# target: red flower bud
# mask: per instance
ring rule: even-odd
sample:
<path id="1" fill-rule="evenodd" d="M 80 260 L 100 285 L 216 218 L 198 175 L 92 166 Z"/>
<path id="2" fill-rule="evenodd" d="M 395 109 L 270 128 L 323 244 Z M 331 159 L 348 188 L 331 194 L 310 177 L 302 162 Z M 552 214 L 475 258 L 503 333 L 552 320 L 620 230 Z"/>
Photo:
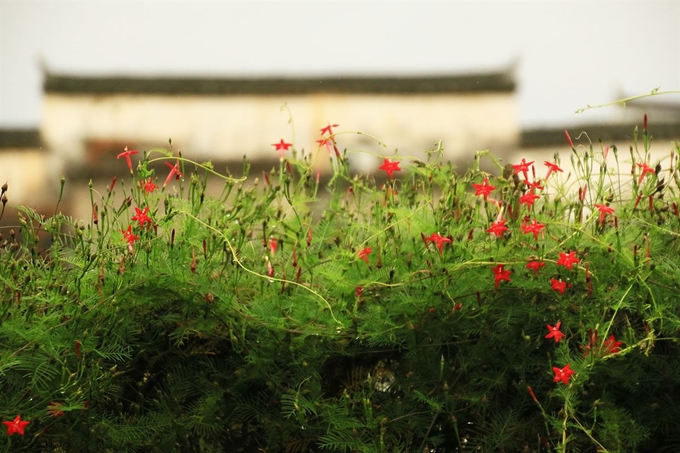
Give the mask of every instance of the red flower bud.
<path id="1" fill-rule="evenodd" d="M 534 402 L 538 403 L 538 401 L 534 392 L 531 386 L 527 386 L 527 389 L 531 397 Z"/>

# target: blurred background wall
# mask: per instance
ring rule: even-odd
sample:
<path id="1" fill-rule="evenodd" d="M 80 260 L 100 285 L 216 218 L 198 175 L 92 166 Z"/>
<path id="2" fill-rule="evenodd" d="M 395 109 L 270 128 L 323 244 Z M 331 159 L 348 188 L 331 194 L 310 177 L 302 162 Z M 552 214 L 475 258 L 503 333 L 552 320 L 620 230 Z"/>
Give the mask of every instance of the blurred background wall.
<path id="1" fill-rule="evenodd" d="M 628 146 L 633 128 L 647 112 L 658 150 L 668 153 L 672 141 L 680 138 L 680 94 L 661 96 L 575 114 L 574 110 L 653 90 L 680 90 L 680 2 L 673 0 L 511 1 L 373 1 L 130 1 L 0 0 L 0 182 L 9 181 L 11 202 L 37 207 L 54 206 L 61 175 L 68 175 L 69 186 L 84 186 L 91 177 L 101 188 L 125 168 L 114 159 L 124 146 L 145 149 L 168 146 L 168 139 L 188 157 L 227 164 L 239 161 L 244 154 L 267 165 L 278 159 L 271 144 L 283 139 L 311 151 L 322 127 L 332 122 L 342 125 L 335 130 L 373 134 L 388 146 L 354 133 L 338 137 L 341 147 L 376 154 L 419 154 L 441 139 L 448 158 L 464 165 L 478 149 L 486 148 L 509 161 L 523 157 L 541 162 L 557 153 L 569 153 L 562 130 L 588 131 L 588 137 Z M 379 158 L 358 152 L 353 157 L 356 171 L 371 172 Z"/>

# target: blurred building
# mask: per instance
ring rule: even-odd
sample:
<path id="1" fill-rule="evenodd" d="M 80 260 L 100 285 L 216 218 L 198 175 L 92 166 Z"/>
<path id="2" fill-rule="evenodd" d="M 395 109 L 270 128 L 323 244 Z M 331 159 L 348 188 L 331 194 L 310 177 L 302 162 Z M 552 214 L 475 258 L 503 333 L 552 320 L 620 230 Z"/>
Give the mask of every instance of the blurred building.
<path id="1" fill-rule="evenodd" d="M 337 137 L 340 149 L 348 148 L 357 162 L 380 162 L 377 158 L 361 157 L 361 151 L 392 155 L 397 147 L 402 155 L 420 154 L 442 139 L 448 157 L 453 158 L 478 149 L 491 148 L 504 152 L 517 146 L 519 138 L 514 79 L 509 72 L 426 77 L 265 78 L 261 79 L 77 77 L 45 74 L 42 137 L 49 148 L 68 167 L 98 167 L 101 160 L 121 151 L 123 147 L 167 146 L 170 138 L 174 148 L 195 159 L 217 162 L 240 161 L 245 154 L 250 160 L 273 160 L 278 157 L 271 144 L 282 139 L 308 151 L 317 149 L 320 129 L 329 124 L 341 124 L 336 132 L 350 132 Z M 385 142 L 385 149 L 370 135 Z"/>
<path id="2" fill-rule="evenodd" d="M 516 85 L 511 69 L 488 73 L 401 77 L 235 78 L 195 78 L 83 77 L 45 72 L 42 120 L 38 130 L 0 130 L 0 182 L 10 181 L 10 201 L 36 207 L 48 200 L 55 206 L 62 174 L 67 177 L 66 192 L 60 209 L 76 216 L 87 216 L 90 209 L 86 183 L 92 178 L 96 190 L 104 191 L 114 175 L 124 176 L 126 166 L 115 158 L 126 147 L 140 151 L 162 146 L 195 161 L 211 161 L 217 170 L 240 169 L 243 156 L 266 170 L 278 164 L 278 156 L 272 145 L 282 139 L 307 153 L 319 153 L 320 170 L 329 162 L 317 141 L 324 126 L 339 124 L 334 130 L 340 150 L 347 149 L 353 173 L 375 173 L 382 157 L 397 154 L 404 159 L 421 158 L 441 140 L 446 159 L 463 166 L 471 162 L 476 150 L 488 149 L 508 163 L 521 160 L 552 161 L 556 152 L 563 156 L 562 163 L 569 167 L 569 149 L 562 129 L 520 129 L 517 110 Z M 620 150 L 631 145 L 634 125 L 642 122 L 643 111 L 630 106 L 643 104 L 650 117 L 650 131 L 660 152 L 669 153 L 672 140 L 680 140 L 680 106 L 666 103 L 656 104 L 650 99 L 630 103 L 629 112 L 637 118 L 623 125 L 585 125 L 571 132 L 575 142 L 581 145 L 602 140 L 605 145 L 617 143 Z M 165 178 L 165 167 L 160 167 L 159 177 Z"/>

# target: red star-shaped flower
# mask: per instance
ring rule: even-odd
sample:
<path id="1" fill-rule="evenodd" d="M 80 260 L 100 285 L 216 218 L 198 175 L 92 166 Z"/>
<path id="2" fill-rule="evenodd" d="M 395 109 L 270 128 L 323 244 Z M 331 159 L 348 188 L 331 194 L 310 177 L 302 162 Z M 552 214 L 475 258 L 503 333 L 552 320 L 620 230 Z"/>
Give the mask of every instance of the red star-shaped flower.
<path id="1" fill-rule="evenodd" d="M 570 377 L 576 373 L 570 368 L 570 364 L 567 364 L 564 368 L 553 367 L 554 374 L 555 374 L 554 378 L 554 382 L 561 382 L 568 386 Z"/>
<path id="2" fill-rule="evenodd" d="M 536 181 L 530 182 L 526 180 L 523 182 L 526 184 L 528 191 L 540 190 L 544 190 L 544 186 L 542 186 L 540 181 Z"/>
<path id="3" fill-rule="evenodd" d="M 133 155 L 138 154 L 138 150 L 128 150 L 127 146 L 126 146 L 123 152 L 117 155 L 117 159 L 124 157 L 131 173 L 133 172 L 133 170 L 130 156 Z"/>
<path id="4" fill-rule="evenodd" d="M 527 162 L 523 157 L 522 160 L 519 164 L 514 164 L 512 165 L 514 169 L 514 174 L 518 174 L 516 173 L 522 172 L 525 180 L 528 180 L 528 174 L 529 168 L 534 162 L 535 161 Z"/>
<path id="5" fill-rule="evenodd" d="M 388 159 L 384 159 L 384 160 L 383 164 L 378 168 L 386 172 L 389 177 L 392 178 L 393 176 L 393 172 L 396 171 L 400 171 L 401 169 L 399 166 L 399 162 L 392 162 L 392 161 Z"/>
<path id="6" fill-rule="evenodd" d="M 545 266 L 545 262 L 533 260 L 528 263 L 527 262 L 526 268 L 531 270 L 535 273 L 538 273 L 539 269 Z"/>
<path id="7" fill-rule="evenodd" d="M 136 240 L 140 237 L 133 234 L 131 229 L 131 225 L 129 225 L 127 230 L 119 230 L 122 232 L 124 240 L 127 242 L 130 250 L 131 252 L 133 249 L 133 245 Z"/>
<path id="8" fill-rule="evenodd" d="M 142 210 L 137 207 L 134 208 L 136 213 L 131 219 L 131 220 L 140 222 L 139 223 L 140 228 L 143 228 L 146 223 L 148 228 L 152 225 L 152 221 L 148 215 L 148 206 Z"/>
<path id="9" fill-rule="evenodd" d="M 537 195 L 532 192 L 533 191 L 529 191 L 520 197 L 520 204 L 526 204 L 528 208 L 532 206 L 533 206 L 534 203 L 536 199 L 540 198 L 541 197 Z"/>
<path id="10" fill-rule="evenodd" d="M 440 255 L 443 253 L 443 244 L 446 243 L 452 243 L 451 239 L 447 238 L 448 237 L 443 237 L 437 233 L 432 233 L 430 236 L 424 239 L 427 242 L 435 242 L 439 251 Z"/>
<path id="11" fill-rule="evenodd" d="M 572 251 L 574 252 L 564 253 L 560 252 L 558 262 L 557 260 L 557 265 L 561 265 L 565 267 L 570 270 L 571 270 L 574 264 L 578 264 L 580 261 L 576 256 L 576 251 Z"/>
<path id="12" fill-rule="evenodd" d="M 619 352 L 620 352 L 620 347 L 623 343 L 619 341 L 616 341 L 616 339 L 614 335 L 610 335 L 604 342 L 603 347 L 604 345 L 605 353 L 608 354 L 615 354 Z"/>
<path id="13" fill-rule="evenodd" d="M 7 434 L 10 435 L 16 433 L 22 436 L 24 435 L 24 429 L 30 422 L 26 420 L 21 420 L 21 416 L 17 415 L 13 421 L 3 421 L 3 424 L 7 426 Z"/>
<path id="14" fill-rule="evenodd" d="M 492 268 L 492 272 L 494 273 L 494 280 L 495 288 L 498 289 L 501 281 L 511 282 L 510 278 L 511 272 L 510 270 L 505 270 L 503 264 L 499 264 Z"/>
<path id="15" fill-rule="evenodd" d="M 372 249 L 370 247 L 366 247 L 366 248 L 360 250 L 357 254 L 358 258 L 365 261 L 368 265 L 369 261 L 368 256 L 372 253 Z"/>
<path id="16" fill-rule="evenodd" d="M 567 283 L 557 279 L 551 278 L 551 289 L 552 289 L 560 293 L 560 294 L 564 294 L 565 291 L 567 286 Z"/>
<path id="17" fill-rule="evenodd" d="M 334 134 L 333 133 L 332 129 L 333 127 L 337 127 L 340 125 L 338 124 L 332 124 L 331 126 L 330 122 L 326 127 L 320 129 L 322 135 L 326 133 L 327 133 L 330 135 Z"/>
<path id="18" fill-rule="evenodd" d="M 286 143 L 282 138 L 279 143 L 275 143 L 271 145 L 275 147 L 275 151 L 279 152 L 279 156 L 282 160 L 285 151 L 286 151 L 293 145 L 290 143 Z"/>
<path id="19" fill-rule="evenodd" d="M 638 184 L 639 186 L 642 182 L 642 181 L 646 174 L 651 173 L 655 173 L 655 170 L 652 168 L 646 163 L 639 163 L 635 164 L 640 168 L 641 168 L 641 174 L 639 178 Z"/>
<path id="20" fill-rule="evenodd" d="M 315 141 L 321 146 L 319 147 L 324 146 L 329 154 L 330 156 L 331 152 L 331 148 L 332 146 L 331 139 L 329 138 L 323 138 Z"/>
<path id="21" fill-rule="evenodd" d="M 524 223 L 520 226 L 525 235 L 526 234 L 532 233 L 537 241 L 538 237 L 538 234 L 545 228 L 545 224 L 538 223 L 536 219 L 532 219 L 530 224 Z"/>
<path id="22" fill-rule="evenodd" d="M 502 237 L 503 233 L 509 229 L 505 226 L 506 221 L 507 220 L 503 219 L 493 222 L 492 222 L 491 226 L 485 231 L 488 233 L 496 235 L 498 237 Z"/>
<path id="23" fill-rule="evenodd" d="M 597 204 L 593 205 L 600 211 L 599 223 L 601 226 L 605 218 L 606 214 L 612 214 L 614 213 L 614 209 L 606 205 Z"/>
<path id="24" fill-rule="evenodd" d="M 556 164 L 548 161 L 544 161 L 544 165 L 548 166 L 548 171 L 545 178 L 546 182 L 548 180 L 552 173 L 559 172 L 563 172 L 563 170 Z"/>
<path id="25" fill-rule="evenodd" d="M 475 190 L 475 195 L 477 196 L 481 195 L 484 197 L 485 201 L 492 190 L 493 191 L 496 187 L 488 184 L 488 178 L 484 178 L 482 184 L 478 184 L 474 183 L 473 186 Z"/>
<path id="26" fill-rule="evenodd" d="M 143 182 L 141 186 L 147 194 L 150 193 L 154 192 L 157 188 L 157 187 L 150 177 L 144 181 Z"/>
<path id="27" fill-rule="evenodd" d="M 553 338 L 557 344 L 564 336 L 565 338 L 565 334 L 560 331 L 561 321 L 558 321 L 554 327 L 550 325 L 547 325 L 549 332 L 545 337 L 547 339 Z"/>

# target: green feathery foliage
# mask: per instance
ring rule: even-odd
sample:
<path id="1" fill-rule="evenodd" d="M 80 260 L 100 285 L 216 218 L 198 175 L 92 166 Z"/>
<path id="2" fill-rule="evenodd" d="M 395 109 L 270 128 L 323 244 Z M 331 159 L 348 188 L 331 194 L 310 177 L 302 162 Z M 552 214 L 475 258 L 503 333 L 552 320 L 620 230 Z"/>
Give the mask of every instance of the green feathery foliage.
<path id="1" fill-rule="evenodd" d="M 78 220 L 59 214 L 47 217 L 25 207 L 18 210 L 19 224 L 2 230 L 0 240 L 0 409 L 8 431 L 0 450 L 16 452 L 314 452 L 675 451 L 680 440 L 675 402 L 680 384 L 680 311 L 676 300 L 680 285 L 677 143 L 657 162 L 651 156 L 651 136 L 644 127 L 626 156 L 615 148 L 580 144 L 569 150 L 573 171 L 561 172 L 559 156 L 544 165 L 552 170 L 542 178 L 543 165 L 524 161 L 505 166 L 486 152 L 477 152 L 473 166 L 462 174 L 443 161 L 441 143 L 425 159 L 379 156 L 393 175 L 378 179 L 352 172 L 351 150 L 341 153 L 332 130 L 318 151 L 330 150 L 330 178 L 316 178 L 320 155 L 296 149 L 260 178 L 248 177 L 249 164 L 244 161 L 242 179 L 219 174 L 210 163 L 197 163 L 160 148 L 143 153 L 129 180 L 110 184 L 101 194 L 91 185 L 92 220 Z M 158 162 L 167 162 L 174 170 L 164 185 L 153 169 Z M 17 415 L 28 424 L 12 435 Z"/>

